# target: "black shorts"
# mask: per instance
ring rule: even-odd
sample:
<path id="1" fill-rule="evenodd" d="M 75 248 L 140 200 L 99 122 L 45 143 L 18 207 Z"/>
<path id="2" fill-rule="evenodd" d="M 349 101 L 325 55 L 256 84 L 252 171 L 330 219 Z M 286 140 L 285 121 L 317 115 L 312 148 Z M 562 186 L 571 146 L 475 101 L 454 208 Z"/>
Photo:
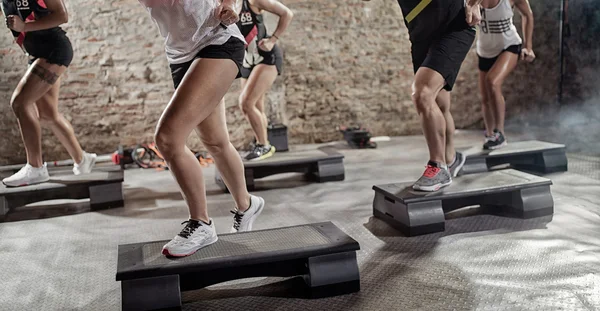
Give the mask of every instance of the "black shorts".
<path id="1" fill-rule="evenodd" d="M 274 45 L 273 49 L 267 52 L 259 49 L 259 55 L 263 58 L 258 64 L 250 65 L 245 61 L 241 69 L 241 78 L 248 79 L 251 73 L 255 66 L 259 64 L 272 65 L 276 66 L 277 71 L 279 76 L 282 74 L 283 66 L 283 51 L 278 45 Z"/>
<path id="2" fill-rule="evenodd" d="M 520 55 L 522 49 L 522 45 L 520 44 L 518 45 L 512 45 L 505 49 L 497 56 L 493 58 L 484 58 L 480 56 L 478 56 L 479 60 L 479 65 L 478 63 L 479 69 L 480 71 L 487 72 L 491 69 L 497 60 L 500 55 L 505 52 L 508 52 L 513 53 L 517 55 Z"/>
<path id="3" fill-rule="evenodd" d="M 413 40 L 411 52 L 412 56 L 414 71 L 416 73 L 420 67 L 427 67 L 441 74 L 446 82 L 444 89 L 451 91 L 454 85 L 463 61 L 470 50 L 475 38 L 476 33 L 475 28 L 467 25 L 464 8 L 454 19 L 437 34 L 423 40 Z"/>
<path id="4" fill-rule="evenodd" d="M 177 64 L 171 64 L 170 67 L 173 81 L 175 89 L 177 89 L 194 60 L 199 58 L 220 59 L 232 59 L 238 67 L 238 71 L 242 67 L 245 51 L 245 43 L 239 39 L 232 36 L 228 41 L 221 45 L 211 45 L 206 47 L 199 51 L 197 55 L 191 60 L 185 63 Z M 237 78 L 241 77 L 240 71 Z"/>
<path id="5" fill-rule="evenodd" d="M 52 32 L 47 32 L 43 34 L 27 33 L 23 46 L 25 50 L 31 57 L 29 61 L 30 65 L 38 59 L 44 59 L 49 63 L 68 67 L 72 61 L 73 57 L 73 49 L 70 41 L 63 30 L 59 29 Z"/>

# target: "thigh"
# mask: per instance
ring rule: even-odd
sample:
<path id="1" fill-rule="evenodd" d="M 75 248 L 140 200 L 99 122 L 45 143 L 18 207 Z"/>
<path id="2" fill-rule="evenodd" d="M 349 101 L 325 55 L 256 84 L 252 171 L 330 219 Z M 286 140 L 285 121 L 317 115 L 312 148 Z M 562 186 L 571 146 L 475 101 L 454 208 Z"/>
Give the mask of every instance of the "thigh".
<path id="1" fill-rule="evenodd" d="M 518 55 L 509 51 L 505 51 L 498 56 L 496 61 L 487 74 L 487 81 L 492 81 L 496 83 L 503 83 L 506 78 L 515 68 L 518 62 Z"/>
<path id="2" fill-rule="evenodd" d="M 434 99 L 437 97 L 440 91 L 444 87 L 445 83 L 444 77 L 438 72 L 430 68 L 424 67 L 420 67 L 415 76 L 415 80 L 413 86 L 413 93 L 424 91 L 427 93 L 432 95 Z"/>
<path id="3" fill-rule="evenodd" d="M 268 65 L 260 64 L 255 66 L 242 91 L 245 97 L 251 102 L 255 103 L 270 89 L 276 78 L 278 73 L 276 67 L 273 65 Z"/>
<path id="4" fill-rule="evenodd" d="M 60 85 L 60 77 L 55 84 L 40 98 L 35 102 L 40 118 L 53 118 L 58 112 L 58 104 Z"/>
<path id="5" fill-rule="evenodd" d="M 19 98 L 21 102 L 30 103 L 36 102 L 50 90 L 51 90 L 53 86 L 58 85 L 60 76 L 68 69 L 65 66 L 48 63 L 45 59 L 37 59 L 28 69 L 26 73 L 19 83 L 13 94 L 13 101 Z"/>
<path id="6" fill-rule="evenodd" d="M 190 66 L 161 117 L 158 123 L 158 127 L 159 131 L 165 131 L 171 135 L 173 139 L 185 140 L 191 131 L 212 113 L 220 102 L 236 77 L 238 73 L 238 68 L 234 61 L 227 59 L 196 59 Z"/>
<path id="7" fill-rule="evenodd" d="M 205 145 L 212 146 L 222 144 L 229 141 L 229 134 L 227 129 L 225 108 L 224 101 L 221 101 L 209 116 L 196 127 L 196 131 L 201 140 Z"/>

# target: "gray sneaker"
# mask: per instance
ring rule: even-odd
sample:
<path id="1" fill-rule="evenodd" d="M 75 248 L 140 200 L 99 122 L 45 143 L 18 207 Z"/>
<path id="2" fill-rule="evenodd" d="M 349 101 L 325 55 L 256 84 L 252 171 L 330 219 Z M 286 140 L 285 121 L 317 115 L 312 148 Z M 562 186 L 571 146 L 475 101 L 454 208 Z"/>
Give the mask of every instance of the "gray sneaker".
<path id="1" fill-rule="evenodd" d="M 457 176 L 464 165 L 465 164 L 466 158 L 462 153 L 458 152 L 456 152 L 454 162 L 450 165 L 449 166 L 449 170 L 452 178 L 457 177 Z"/>
<path id="2" fill-rule="evenodd" d="M 431 192 L 436 191 L 443 187 L 450 185 L 452 182 L 452 178 L 449 171 L 445 168 L 441 168 L 439 164 L 435 162 L 429 161 L 427 165 L 426 169 L 421 178 L 418 179 L 413 186 L 414 191 L 415 190 Z"/>

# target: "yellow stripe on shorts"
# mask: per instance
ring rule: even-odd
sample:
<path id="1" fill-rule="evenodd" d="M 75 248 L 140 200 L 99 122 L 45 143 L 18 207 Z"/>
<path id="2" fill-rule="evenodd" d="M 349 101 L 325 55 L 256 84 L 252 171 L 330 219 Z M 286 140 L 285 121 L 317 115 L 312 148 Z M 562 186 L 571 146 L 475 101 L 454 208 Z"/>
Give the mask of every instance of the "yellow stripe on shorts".
<path id="1" fill-rule="evenodd" d="M 408 24 L 409 23 L 421 13 L 433 0 L 423 0 L 406 16 L 406 20 Z"/>

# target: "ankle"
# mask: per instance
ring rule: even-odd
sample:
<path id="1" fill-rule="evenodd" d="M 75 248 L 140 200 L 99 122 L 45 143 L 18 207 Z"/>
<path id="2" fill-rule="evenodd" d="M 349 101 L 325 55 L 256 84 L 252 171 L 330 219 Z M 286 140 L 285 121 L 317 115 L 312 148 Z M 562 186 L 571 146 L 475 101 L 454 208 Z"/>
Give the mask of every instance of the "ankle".
<path id="1" fill-rule="evenodd" d="M 190 217 L 189 220 L 192 220 L 209 226 L 212 225 L 212 220 L 207 216 L 205 217 Z"/>
<path id="2" fill-rule="evenodd" d="M 243 201 L 242 199 L 242 204 L 237 204 L 236 208 L 238 211 L 243 213 L 249 209 L 251 205 L 251 197 L 248 193 L 248 195 Z"/>

